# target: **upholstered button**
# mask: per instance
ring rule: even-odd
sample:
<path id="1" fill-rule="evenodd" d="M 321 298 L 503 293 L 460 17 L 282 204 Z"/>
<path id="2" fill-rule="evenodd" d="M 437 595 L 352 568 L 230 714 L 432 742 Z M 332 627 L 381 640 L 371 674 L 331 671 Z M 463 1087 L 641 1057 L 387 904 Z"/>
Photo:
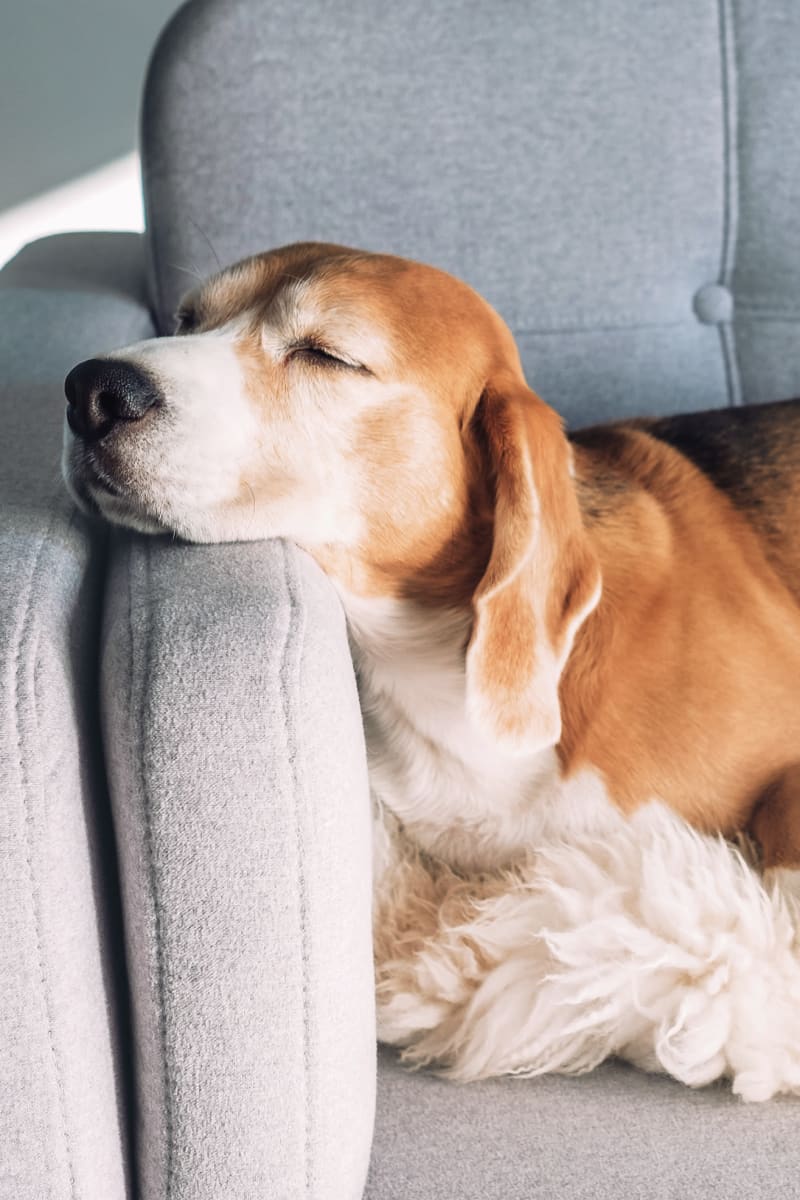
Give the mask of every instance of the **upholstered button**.
<path id="1" fill-rule="evenodd" d="M 700 288 L 694 297 L 693 306 L 695 314 L 702 323 L 711 324 L 718 324 L 730 321 L 733 315 L 733 296 L 727 287 L 712 282 Z"/>

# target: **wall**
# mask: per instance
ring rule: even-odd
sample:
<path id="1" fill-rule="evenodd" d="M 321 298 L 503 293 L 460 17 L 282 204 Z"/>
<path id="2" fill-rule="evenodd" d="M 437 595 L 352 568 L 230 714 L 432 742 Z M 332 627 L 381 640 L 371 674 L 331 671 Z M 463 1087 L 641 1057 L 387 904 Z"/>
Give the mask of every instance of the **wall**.
<path id="1" fill-rule="evenodd" d="M 0 211 L 132 151 L 136 143 L 139 98 L 148 56 L 161 28 L 179 5 L 178 0 L 0 0 Z"/>

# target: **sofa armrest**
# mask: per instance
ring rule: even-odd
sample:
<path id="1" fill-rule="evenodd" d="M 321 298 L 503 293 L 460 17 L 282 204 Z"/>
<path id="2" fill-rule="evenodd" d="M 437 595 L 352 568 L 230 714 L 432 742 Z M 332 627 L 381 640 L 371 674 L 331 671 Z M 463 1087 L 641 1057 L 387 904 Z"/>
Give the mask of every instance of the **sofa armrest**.
<path id="1" fill-rule="evenodd" d="M 114 917 L 113 840 L 110 835 L 97 712 L 96 679 L 105 533 L 77 515 L 60 479 L 64 375 L 74 363 L 99 349 L 150 335 L 153 324 L 143 298 L 142 239 L 133 234 L 98 234 L 51 238 L 26 248 L 0 272 L 0 648 L 0 1178 L 0 1195 L 22 1200 L 74 1200 L 121 1200 L 129 1195 L 124 1053 L 119 1028 L 121 1017 L 119 933 Z"/>
<path id="2" fill-rule="evenodd" d="M 162 538 L 113 534 L 102 671 L 105 742 L 120 855 L 136 1037 L 141 1200 L 259 1200 L 263 1197 L 357 1200 L 363 1193 L 374 1117 L 375 1047 L 371 934 L 371 849 L 369 800 L 361 722 L 342 612 L 331 585 L 310 558 L 282 541 L 195 547 Z"/>

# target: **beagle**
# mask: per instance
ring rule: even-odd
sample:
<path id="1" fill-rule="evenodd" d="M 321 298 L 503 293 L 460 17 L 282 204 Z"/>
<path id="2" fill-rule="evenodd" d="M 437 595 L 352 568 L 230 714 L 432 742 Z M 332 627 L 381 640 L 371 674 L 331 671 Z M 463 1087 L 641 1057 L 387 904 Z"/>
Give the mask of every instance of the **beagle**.
<path id="1" fill-rule="evenodd" d="M 396 895 L 398 864 L 427 870 L 433 893 L 445 886 L 465 900 L 464 878 L 518 883 L 543 847 L 595 847 L 634 829 L 640 846 L 655 802 L 669 832 L 684 826 L 691 846 L 745 832 L 757 845 L 764 869 L 792 885 L 800 853 L 800 401 L 617 423 L 565 435 L 560 418 L 526 385 L 513 337 L 498 314 L 467 285 L 428 265 L 326 244 L 301 243 L 260 255 L 223 271 L 184 297 L 174 336 L 142 342 L 77 365 L 66 379 L 65 479 L 80 506 L 114 523 L 200 542 L 286 537 L 307 550 L 332 579 L 344 604 L 358 677 L 377 812 L 376 879 L 377 896 Z M 407 909 L 394 945 L 420 948 Z M 397 1026 L 393 1039 L 410 1046 L 415 1035 Z M 455 1062 L 453 1048 L 420 1056 Z M 651 1050 L 628 1056 L 653 1067 Z"/>

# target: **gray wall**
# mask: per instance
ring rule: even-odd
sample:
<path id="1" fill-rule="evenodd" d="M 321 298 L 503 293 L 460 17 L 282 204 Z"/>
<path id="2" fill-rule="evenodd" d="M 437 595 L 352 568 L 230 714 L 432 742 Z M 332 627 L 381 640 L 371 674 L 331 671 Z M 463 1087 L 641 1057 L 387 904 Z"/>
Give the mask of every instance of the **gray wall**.
<path id="1" fill-rule="evenodd" d="M 0 211 L 131 151 L 136 143 L 139 96 L 148 56 L 162 26 L 179 6 L 178 0 L 0 0 Z"/>

